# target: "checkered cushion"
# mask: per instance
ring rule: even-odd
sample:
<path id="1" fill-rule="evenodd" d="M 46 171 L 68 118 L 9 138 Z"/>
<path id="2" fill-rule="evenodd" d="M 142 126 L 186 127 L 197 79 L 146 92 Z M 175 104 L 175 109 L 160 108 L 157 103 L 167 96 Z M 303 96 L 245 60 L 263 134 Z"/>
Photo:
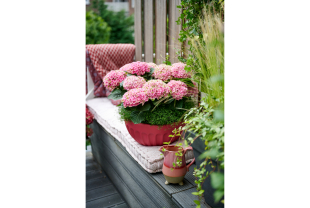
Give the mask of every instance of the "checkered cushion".
<path id="1" fill-rule="evenodd" d="M 107 73 L 112 70 L 117 70 L 124 65 L 133 62 L 135 51 L 135 45 L 131 44 L 97 44 L 93 45 L 86 45 L 86 63 L 89 69 L 92 79 L 94 83 L 94 92 L 95 96 L 100 97 L 107 97 L 107 90 L 104 86 L 102 80 Z"/>

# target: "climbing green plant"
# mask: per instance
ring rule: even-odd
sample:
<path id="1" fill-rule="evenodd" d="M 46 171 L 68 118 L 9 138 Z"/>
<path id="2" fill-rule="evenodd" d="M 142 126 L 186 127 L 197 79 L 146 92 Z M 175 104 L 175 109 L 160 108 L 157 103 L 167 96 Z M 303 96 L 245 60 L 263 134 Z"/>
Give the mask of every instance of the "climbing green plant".
<path id="1" fill-rule="evenodd" d="M 224 34 L 218 30 L 217 23 L 218 22 L 222 23 L 224 19 L 224 1 L 212 0 L 182 0 L 179 8 L 183 8 L 180 16 L 177 22 L 178 24 L 182 24 L 182 29 L 179 34 L 179 40 L 183 45 L 182 49 L 183 53 L 178 52 L 178 57 L 180 61 L 187 64 L 186 71 L 193 71 L 195 76 L 193 78 L 194 81 L 199 84 L 200 91 L 207 93 L 206 79 L 210 78 L 211 74 L 209 72 L 224 63 L 223 55 L 224 53 Z M 204 22 L 208 19 L 208 15 L 212 17 L 216 15 L 216 19 L 212 18 L 209 25 Z M 208 48 L 213 51 L 207 55 L 205 52 Z M 188 43 L 186 49 L 184 43 Z M 218 49 L 222 50 L 218 54 Z M 222 59 L 218 56 L 222 54 Z M 219 62 L 216 64 L 209 62 L 215 62 Z M 223 31 L 223 25 L 221 29 Z"/>

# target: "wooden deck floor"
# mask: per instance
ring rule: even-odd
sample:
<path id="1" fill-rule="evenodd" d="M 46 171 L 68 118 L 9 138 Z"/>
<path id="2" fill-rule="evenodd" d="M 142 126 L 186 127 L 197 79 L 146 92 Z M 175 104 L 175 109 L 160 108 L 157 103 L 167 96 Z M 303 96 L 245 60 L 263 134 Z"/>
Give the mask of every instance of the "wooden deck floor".
<path id="1" fill-rule="evenodd" d="M 86 151 L 86 208 L 111 208 L 109 207 L 125 208 L 129 207 L 117 191 L 106 174 L 99 169 L 97 163 L 93 161 L 91 151 Z"/>

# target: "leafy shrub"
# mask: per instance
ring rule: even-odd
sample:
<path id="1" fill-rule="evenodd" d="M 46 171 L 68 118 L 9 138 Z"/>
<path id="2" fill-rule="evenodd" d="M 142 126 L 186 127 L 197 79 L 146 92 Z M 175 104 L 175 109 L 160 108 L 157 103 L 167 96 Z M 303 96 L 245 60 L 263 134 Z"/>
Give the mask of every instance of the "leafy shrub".
<path id="1" fill-rule="evenodd" d="M 108 43 L 110 37 L 110 33 L 111 29 L 108 25 L 102 18 L 92 11 L 88 11 L 90 12 L 86 12 L 86 44 L 99 44 Z"/>
<path id="2" fill-rule="evenodd" d="M 93 3 L 93 7 L 97 12 L 98 15 L 107 22 L 108 26 L 111 27 L 111 35 L 109 41 L 109 43 L 134 43 L 134 38 L 133 34 L 134 30 L 134 17 L 132 16 L 126 17 L 125 11 L 114 12 L 114 11 L 107 10 L 107 6 L 104 4 L 104 0 L 95 0 L 91 3 Z"/>

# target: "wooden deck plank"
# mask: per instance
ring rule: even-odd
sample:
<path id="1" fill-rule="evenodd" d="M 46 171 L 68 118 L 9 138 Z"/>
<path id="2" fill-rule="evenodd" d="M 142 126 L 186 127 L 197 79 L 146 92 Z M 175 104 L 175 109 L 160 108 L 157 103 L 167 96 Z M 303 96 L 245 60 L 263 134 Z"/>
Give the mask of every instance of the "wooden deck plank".
<path id="1" fill-rule="evenodd" d="M 135 35 L 134 33 L 135 39 L 135 47 L 136 45 L 135 54 L 135 61 L 142 61 L 142 22 L 141 15 L 142 17 L 141 4 L 141 0 L 135 0 L 135 8 L 134 21 Z"/>
<path id="2" fill-rule="evenodd" d="M 108 178 L 106 177 L 101 177 L 103 178 L 99 178 L 90 180 L 86 180 L 86 191 L 89 191 L 93 189 L 101 187 L 112 184 Z"/>
<path id="3" fill-rule="evenodd" d="M 118 193 L 111 195 L 101 198 L 100 198 L 96 200 L 90 201 L 86 203 L 86 208 L 99 208 L 115 207 L 115 205 L 122 204 L 124 203 L 123 199 L 121 197 Z"/>
<path id="4" fill-rule="evenodd" d="M 144 61 L 147 62 L 153 62 L 153 1 L 151 0 L 144 0 L 144 44 L 145 48 L 144 53 Z"/>
<path id="5" fill-rule="evenodd" d="M 88 171 L 86 175 L 86 180 L 96 179 L 97 178 L 106 177 L 106 176 L 102 171 L 101 173 L 97 170 L 93 170 L 95 171 Z"/>
<path id="6" fill-rule="evenodd" d="M 155 17 L 156 15 L 155 21 L 156 35 L 155 39 L 156 41 L 155 46 L 156 50 L 155 54 L 156 64 L 162 64 L 164 60 L 165 62 L 166 52 L 166 28 L 167 18 L 166 9 L 167 11 L 166 4 L 166 0 L 155 0 Z"/>
<path id="7" fill-rule="evenodd" d="M 196 205 L 194 202 L 194 200 L 199 200 L 198 196 L 193 195 L 190 193 L 195 192 L 197 192 L 196 187 L 189 189 L 172 195 L 173 200 L 180 205 L 180 206 L 185 208 L 190 207 L 196 207 Z M 200 200 L 201 206 L 201 208 L 211 208 L 210 206 L 205 203 L 204 199 L 202 199 Z"/>
<path id="8" fill-rule="evenodd" d="M 93 163 L 89 164 L 87 164 L 86 167 L 86 171 L 90 171 L 99 170 L 98 166 L 97 166 Z"/>
<path id="9" fill-rule="evenodd" d="M 123 204 L 120 204 L 113 206 L 107 208 L 113 208 L 111 207 L 116 208 L 129 208 L 129 206 L 125 203 L 121 203 Z"/>
<path id="10" fill-rule="evenodd" d="M 180 51 L 181 47 L 181 43 L 178 41 L 180 30 L 181 32 L 181 25 L 177 25 L 176 20 L 177 22 L 179 15 L 180 17 L 180 10 L 182 10 L 176 7 L 179 5 L 181 5 L 181 0 L 176 0 L 172 1 L 169 1 L 169 57 L 171 64 L 179 62 L 176 53 L 176 51 Z"/>
<path id="11" fill-rule="evenodd" d="M 86 192 L 86 200 L 87 202 L 104 197 L 117 193 L 118 193 L 117 191 L 111 183 L 110 185 L 109 185 L 95 189 L 91 190 Z"/>
<path id="12" fill-rule="evenodd" d="M 166 185 L 165 182 L 166 180 L 163 174 L 161 173 L 157 173 L 155 174 L 151 174 L 151 175 L 158 183 L 164 189 L 171 195 L 171 194 L 180 192 L 194 187 L 190 182 L 185 179 L 183 181 L 184 184 L 181 186 L 177 184 L 170 184 Z"/>

